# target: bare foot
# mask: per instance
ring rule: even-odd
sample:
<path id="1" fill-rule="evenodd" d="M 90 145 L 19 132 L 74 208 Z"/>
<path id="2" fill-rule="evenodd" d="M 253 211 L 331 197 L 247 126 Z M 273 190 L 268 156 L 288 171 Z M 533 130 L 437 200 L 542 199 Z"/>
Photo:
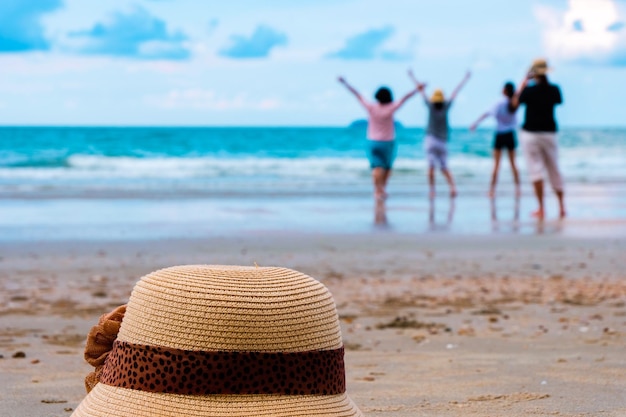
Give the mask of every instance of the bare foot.
<path id="1" fill-rule="evenodd" d="M 566 217 L 566 212 L 563 208 L 562 210 L 561 208 L 559 216 L 562 220 L 563 219 Z"/>
<path id="2" fill-rule="evenodd" d="M 544 214 L 543 210 L 537 210 L 533 212 L 532 211 L 531 216 L 538 219 L 539 220 L 543 220 L 544 218 Z"/>
<path id="3" fill-rule="evenodd" d="M 388 196 L 388 194 L 384 191 L 376 191 L 374 195 L 375 200 L 381 202 L 386 200 Z"/>
<path id="4" fill-rule="evenodd" d="M 457 196 L 457 192 L 455 188 L 451 188 L 450 191 L 450 198 L 455 198 Z"/>
<path id="5" fill-rule="evenodd" d="M 429 199 L 431 199 L 431 200 L 435 198 L 436 194 L 435 190 L 433 189 L 431 189 L 429 193 Z"/>
<path id="6" fill-rule="evenodd" d="M 515 190 L 515 197 L 518 198 L 521 196 L 521 187 L 518 185 L 516 185 Z"/>
<path id="7" fill-rule="evenodd" d="M 491 199 L 495 198 L 495 190 L 491 189 L 490 190 L 488 193 L 488 197 Z"/>

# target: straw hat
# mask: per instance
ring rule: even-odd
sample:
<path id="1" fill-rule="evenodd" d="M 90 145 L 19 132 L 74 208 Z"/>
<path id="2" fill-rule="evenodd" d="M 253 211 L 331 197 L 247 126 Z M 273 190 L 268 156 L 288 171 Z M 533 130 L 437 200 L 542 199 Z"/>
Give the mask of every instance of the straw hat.
<path id="1" fill-rule="evenodd" d="M 551 69 L 548 65 L 546 60 L 542 58 L 539 58 L 534 60 L 528 72 L 534 75 L 544 75 L 550 71 Z"/>
<path id="2" fill-rule="evenodd" d="M 443 91 L 440 89 L 436 89 L 433 93 L 431 97 L 431 102 L 436 103 L 443 103 L 445 100 Z"/>
<path id="3" fill-rule="evenodd" d="M 101 318 L 88 337 L 85 357 L 97 370 L 85 381 L 89 392 L 71 416 L 77 417 L 178 417 L 323 416 L 342 417 L 363 415 L 345 392 L 344 352 L 338 317 L 333 297 L 325 286 L 307 275 L 286 268 L 201 265 L 189 265 L 162 269 L 142 277 L 132 291 L 128 304 Z"/>

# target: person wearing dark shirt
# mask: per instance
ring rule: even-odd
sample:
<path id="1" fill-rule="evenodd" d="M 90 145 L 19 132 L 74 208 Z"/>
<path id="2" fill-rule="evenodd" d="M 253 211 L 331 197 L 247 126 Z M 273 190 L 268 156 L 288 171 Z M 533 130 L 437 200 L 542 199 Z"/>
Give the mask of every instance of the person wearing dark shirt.
<path id="1" fill-rule="evenodd" d="M 461 89 L 469 79 L 471 74 L 468 70 L 465 76 L 451 94 L 449 98 L 446 99 L 442 90 L 436 89 L 430 98 L 426 95 L 425 88 L 426 84 L 418 82 L 411 69 L 408 74 L 420 92 L 428 109 L 428 121 L 424 143 L 425 150 L 428 162 L 428 178 L 430 189 L 429 198 L 435 198 L 435 168 L 438 166 L 448 183 L 450 190 L 450 198 L 456 197 L 457 193 L 453 177 L 447 165 L 447 144 L 449 133 L 448 113 L 450 108 L 456 97 Z"/>
<path id="2" fill-rule="evenodd" d="M 564 218 L 566 214 L 564 202 L 564 193 L 563 180 L 558 165 L 557 123 L 555 119 L 554 108 L 563 102 L 560 88 L 556 85 L 549 82 L 547 76 L 549 68 L 545 59 L 537 59 L 533 63 L 527 75 L 521 84 L 513 102 L 514 106 L 525 105 L 525 114 L 520 137 L 530 177 L 538 204 L 538 209 L 532 214 L 539 219 L 543 219 L 545 215 L 544 200 L 544 172 L 547 172 L 550 183 L 557 197 L 559 208 L 559 217 Z"/>

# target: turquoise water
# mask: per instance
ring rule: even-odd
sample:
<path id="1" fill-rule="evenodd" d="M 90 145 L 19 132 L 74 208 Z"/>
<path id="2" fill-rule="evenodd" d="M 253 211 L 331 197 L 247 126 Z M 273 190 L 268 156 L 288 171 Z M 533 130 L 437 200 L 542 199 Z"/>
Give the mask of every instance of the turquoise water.
<path id="1" fill-rule="evenodd" d="M 364 155 L 364 131 L 357 128 L 86 128 L 0 127 L 0 195 L 29 196 L 39 193 L 52 194 L 126 191 L 140 194 L 147 192 L 240 193 L 257 192 L 320 192 L 325 193 L 370 192 L 369 168 Z M 594 184 L 626 182 L 626 129 L 564 129 L 559 137 L 562 169 L 569 184 Z M 466 190 L 483 189 L 491 170 L 491 130 L 483 130 L 473 133 L 465 129 L 453 130 L 449 144 L 450 165 L 461 186 L 466 185 Z M 420 129 L 398 129 L 398 151 L 393 180 L 398 192 L 423 186 L 425 179 L 425 163 L 422 146 L 424 132 Z M 508 165 L 504 164 L 501 184 L 508 184 Z M 525 167 L 519 154 L 518 160 L 522 173 Z"/>
<path id="2" fill-rule="evenodd" d="M 382 216 L 374 210 L 369 166 L 365 157 L 365 132 L 359 128 L 115 128 L 5 127 L 0 128 L 0 239 L 85 238 L 131 238 L 223 234 L 236 230 L 244 233 L 275 231 L 369 232 L 382 230 L 404 233 L 538 233 L 537 225 L 527 215 L 536 207 L 528 181 L 523 181 L 522 198 L 514 199 L 509 164 L 503 159 L 497 198 L 493 203 L 486 196 L 492 165 L 491 152 L 492 130 L 486 129 L 475 132 L 454 128 L 449 144 L 450 166 L 458 184 L 459 196 L 453 204 L 447 197 L 447 187 L 438 175 L 438 197 L 432 204 L 427 197 L 426 166 L 422 147 L 423 129 L 403 128 L 398 130 L 398 153 L 389 187 L 390 196 Z M 555 224 L 545 230 L 561 233 L 576 230 L 590 234 L 600 226 L 612 233 L 622 233 L 626 219 L 626 129 L 568 129 L 559 133 L 561 167 L 565 178 L 568 209 L 567 229 Z M 555 218 L 556 206 L 553 195 L 547 193 L 548 217 Z M 520 154 L 517 159 L 523 179 L 526 171 Z"/>

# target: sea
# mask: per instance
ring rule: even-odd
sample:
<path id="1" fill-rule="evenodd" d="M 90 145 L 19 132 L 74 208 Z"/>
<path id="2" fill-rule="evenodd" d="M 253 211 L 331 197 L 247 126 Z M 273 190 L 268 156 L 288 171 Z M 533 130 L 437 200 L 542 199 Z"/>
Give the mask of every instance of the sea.
<path id="1" fill-rule="evenodd" d="M 450 168 L 458 185 L 459 197 L 450 201 L 446 183 L 437 175 L 437 199 L 429 200 L 423 144 L 424 132 L 421 128 L 399 127 L 397 131 L 397 156 L 389 186 L 389 198 L 382 208 L 373 204 L 371 174 L 365 154 L 365 131 L 361 125 L 345 127 L 0 127 L 0 239 L 116 239 L 212 236 L 231 233 L 308 232 L 378 233 L 537 233 L 539 229 L 528 213 L 536 207 L 521 151 L 515 157 L 523 180 L 522 197 L 515 197 L 509 161 L 503 156 L 496 199 L 486 198 L 492 169 L 492 130 L 487 128 L 472 132 L 465 128 L 453 129 L 448 143 Z M 566 185 L 568 220 L 548 223 L 554 233 L 578 232 L 591 233 L 600 226 L 621 232 L 626 221 L 626 128 L 563 128 L 559 133 L 559 158 Z M 556 216 L 556 200 L 547 188 L 548 219 Z"/>

